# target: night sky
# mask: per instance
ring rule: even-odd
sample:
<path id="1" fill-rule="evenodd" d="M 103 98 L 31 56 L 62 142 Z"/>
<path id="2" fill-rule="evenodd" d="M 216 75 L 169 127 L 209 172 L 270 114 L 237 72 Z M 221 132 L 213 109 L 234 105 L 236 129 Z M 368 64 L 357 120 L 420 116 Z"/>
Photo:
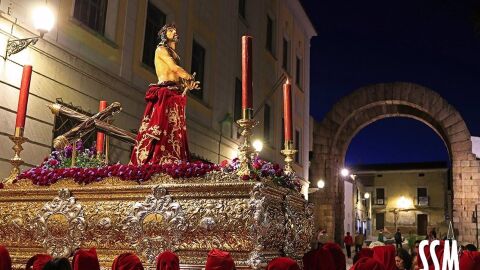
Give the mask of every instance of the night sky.
<path id="1" fill-rule="evenodd" d="M 319 122 L 340 98 L 363 86 L 384 82 L 403 81 L 421 84 L 437 92 L 461 113 L 472 135 L 480 135 L 480 84 L 480 34 L 475 34 L 475 10 L 479 10 L 480 1 L 446 0 L 367 0 L 363 1 L 319 0 L 303 0 L 302 2 L 319 35 L 311 40 L 311 114 Z M 353 139 L 348 151 L 346 160 L 347 164 L 369 163 L 414 162 L 448 160 L 448 155 L 442 140 L 434 132 L 421 122 L 405 118 L 390 118 L 373 123 L 365 128 Z"/>

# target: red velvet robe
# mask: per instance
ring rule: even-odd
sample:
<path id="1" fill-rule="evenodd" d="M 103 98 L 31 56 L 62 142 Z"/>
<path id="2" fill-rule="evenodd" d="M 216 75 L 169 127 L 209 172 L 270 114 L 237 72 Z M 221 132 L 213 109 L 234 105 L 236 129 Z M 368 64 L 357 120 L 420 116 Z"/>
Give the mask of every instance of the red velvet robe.
<path id="1" fill-rule="evenodd" d="M 130 161 L 131 165 L 156 164 L 170 163 L 177 161 L 185 161 L 189 159 L 189 154 L 187 141 L 185 112 L 186 100 L 186 96 L 182 96 L 180 86 L 173 82 L 165 82 L 160 85 L 150 85 L 145 97 L 147 104 Z"/>

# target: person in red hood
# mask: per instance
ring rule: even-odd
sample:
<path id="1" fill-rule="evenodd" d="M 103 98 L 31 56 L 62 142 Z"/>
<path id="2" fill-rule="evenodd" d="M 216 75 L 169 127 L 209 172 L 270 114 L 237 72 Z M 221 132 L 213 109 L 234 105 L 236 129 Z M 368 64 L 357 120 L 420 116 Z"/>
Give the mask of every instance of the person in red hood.
<path id="1" fill-rule="evenodd" d="M 156 270 L 178 270 L 180 269 L 179 264 L 179 260 L 178 256 L 174 253 L 170 251 L 164 251 L 157 257 L 156 266 Z"/>
<path id="2" fill-rule="evenodd" d="M 384 246 L 377 246 L 373 248 L 373 259 L 375 259 L 379 262 L 384 266 L 385 270 L 396 270 L 395 261 L 395 247 L 392 245 L 388 245 Z"/>
<path id="3" fill-rule="evenodd" d="M 228 252 L 225 252 L 218 249 L 212 249 L 208 254 L 207 260 L 206 263 L 205 270 L 233 270 L 235 267 L 234 261 Z"/>
<path id="4" fill-rule="evenodd" d="M 113 263 L 112 266 L 112 270 L 142 270 L 144 269 L 139 257 L 132 253 L 123 253 L 115 258 Z"/>
<path id="5" fill-rule="evenodd" d="M 74 257 L 73 255 L 72 264 L 73 270 L 100 270 L 100 267 L 97 255 L 96 250 L 95 248 L 91 248 L 90 250 L 81 250 L 76 251 Z"/>
<path id="6" fill-rule="evenodd" d="M 290 258 L 286 257 L 277 257 L 269 262 L 266 268 L 266 270 L 300 270 L 300 268 L 296 261 Z"/>
<path id="7" fill-rule="evenodd" d="M 322 247 L 316 250 L 312 250 L 304 255 L 303 260 L 304 270 L 335 270 L 335 264 L 331 255 L 329 251 Z"/>
<path id="8" fill-rule="evenodd" d="M 345 270 L 346 268 L 346 259 L 344 254 L 341 248 L 338 244 L 330 242 L 323 245 L 323 249 L 324 248 L 329 251 L 332 257 L 335 264 L 335 269 L 338 270 Z"/>
<path id="9" fill-rule="evenodd" d="M 353 239 L 349 232 L 347 232 L 345 237 L 344 238 L 344 242 L 348 258 L 351 258 L 351 247 L 353 244 Z"/>
<path id="10" fill-rule="evenodd" d="M 11 270 L 12 268 L 11 264 L 12 266 L 11 258 L 8 251 L 4 246 L 0 246 L 0 270 Z"/>
<path id="11" fill-rule="evenodd" d="M 372 258 L 366 257 L 364 257 L 360 259 L 349 269 L 352 270 L 385 270 L 383 264 L 376 260 Z"/>
<path id="12" fill-rule="evenodd" d="M 26 270 L 42 270 L 47 263 L 51 260 L 53 259 L 53 257 L 47 254 L 38 254 L 36 255 L 35 255 L 28 260 L 26 266 Z"/>
<path id="13" fill-rule="evenodd" d="M 460 257 L 459 265 L 460 269 L 461 270 L 480 270 L 480 252 L 476 251 L 463 251 Z"/>
<path id="14" fill-rule="evenodd" d="M 363 248 L 358 252 L 356 253 L 353 259 L 353 264 L 354 264 L 359 260 L 363 258 L 372 258 L 373 256 L 373 249 L 369 248 Z"/>

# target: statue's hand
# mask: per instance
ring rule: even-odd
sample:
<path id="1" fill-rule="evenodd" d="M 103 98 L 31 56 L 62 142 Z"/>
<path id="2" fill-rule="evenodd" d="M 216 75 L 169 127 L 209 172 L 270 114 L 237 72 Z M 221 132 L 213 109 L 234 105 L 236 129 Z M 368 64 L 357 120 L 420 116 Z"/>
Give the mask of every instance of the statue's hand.
<path id="1" fill-rule="evenodd" d="M 187 80 L 183 81 L 182 85 L 184 89 L 183 95 L 185 95 L 187 91 L 200 89 L 200 83 L 201 82 L 192 80 L 186 81 Z"/>

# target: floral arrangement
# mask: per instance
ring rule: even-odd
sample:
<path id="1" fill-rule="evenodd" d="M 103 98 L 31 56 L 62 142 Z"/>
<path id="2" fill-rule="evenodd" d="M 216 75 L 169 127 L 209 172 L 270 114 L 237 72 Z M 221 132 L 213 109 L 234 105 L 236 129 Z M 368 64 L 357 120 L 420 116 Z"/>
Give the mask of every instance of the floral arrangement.
<path id="1" fill-rule="evenodd" d="M 141 182 L 149 180 L 153 176 L 157 174 L 165 174 L 176 179 L 180 178 L 201 177 L 212 171 L 222 171 L 228 173 L 233 173 L 239 168 L 240 163 L 237 157 L 230 162 L 225 160 L 219 165 L 211 163 L 199 161 L 189 162 L 183 161 L 174 163 L 162 164 L 147 164 L 138 166 L 118 164 L 110 165 L 106 165 L 102 160 L 98 158 L 94 148 L 85 148 L 81 140 L 75 145 L 77 152 L 75 167 L 71 167 L 73 147 L 70 145 L 59 151 L 54 151 L 37 167 L 22 172 L 16 179 L 31 179 L 34 185 L 47 186 L 56 183 L 59 179 L 70 178 L 80 184 L 87 184 L 101 181 L 107 177 L 117 177 L 123 180 Z M 270 179 L 277 185 L 295 190 L 300 191 L 301 187 L 300 179 L 294 174 L 286 174 L 284 170 L 277 164 L 265 161 L 257 157 L 252 161 L 250 169 L 250 174 L 242 177 L 242 181 L 260 181 L 261 177 Z"/>
<path id="2" fill-rule="evenodd" d="M 96 168 L 106 166 L 103 160 L 97 157 L 96 149 L 95 144 L 90 148 L 86 148 L 81 140 L 75 144 L 77 153 L 75 161 L 76 161 L 75 166 L 82 168 Z M 67 145 L 64 149 L 59 151 L 55 150 L 47 157 L 39 167 L 46 169 L 70 168 L 72 164 L 73 145 Z"/>
<path id="3" fill-rule="evenodd" d="M 250 175 L 244 175 L 241 180 L 248 181 L 254 180 L 259 181 L 261 177 L 268 178 L 272 180 L 276 184 L 280 186 L 299 191 L 301 190 L 301 185 L 300 178 L 293 174 L 286 174 L 279 164 L 269 162 L 256 157 L 252 162 L 250 169 Z M 223 171 L 231 173 L 237 170 L 240 166 L 240 162 L 238 158 L 234 158 L 231 162 L 224 160 L 220 165 Z"/>
<path id="4" fill-rule="evenodd" d="M 125 165 L 121 164 L 110 165 L 106 165 L 103 160 L 98 158 L 95 148 L 85 148 L 82 142 L 78 141 L 75 146 L 77 151 L 75 167 L 71 167 L 73 147 L 70 145 L 59 151 L 54 151 L 37 167 L 22 172 L 16 179 L 31 179 L 33 184 L 45 186 L 53 184 L 59 180 L 65 178 L 73 178 L 75 182 L 82 184 L 87 184 L 100 181 L 104 178 L 109 177 L 118 177 L 123 180 L 141 182 L 146 181 L 156 174 L 166 174 L 174 178 L 179 178 L 200 177 L 213 170 L 219 170 L 218 165 L 206 163 L 200 161 L 190 162 L 180 162 L 168 164 L 156 165 L 147 164 L 140 166 Z"/>
<path id="5" fill-rule="evenodd" d="M 200 177 L 211 171 L 219 169 L 217 165 L 203 163 L 201 162 L 180 162 L 158 165 L 152 165 L 148 164 L 140 166 L 118 164 L 101 167 L 87 168 L 74 167 L 72 168 L 61 168 L 53 169 L 42 167 L 38 167 L 30 169 L 20 174 L 16 179 L 31 179 L 35 185 L 47 186 L 52 184 L 63 178 L 73 178 L 76 183 L 83 184 L 87 184 L 101 181 L 107 177 L 118 177 L 123 180 L 130 181 L 135 181 L 139 183 L 149 180 L 154 174 L 166 174 L 174 178 L 179 178 Z"/>

